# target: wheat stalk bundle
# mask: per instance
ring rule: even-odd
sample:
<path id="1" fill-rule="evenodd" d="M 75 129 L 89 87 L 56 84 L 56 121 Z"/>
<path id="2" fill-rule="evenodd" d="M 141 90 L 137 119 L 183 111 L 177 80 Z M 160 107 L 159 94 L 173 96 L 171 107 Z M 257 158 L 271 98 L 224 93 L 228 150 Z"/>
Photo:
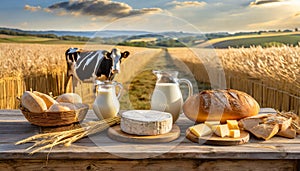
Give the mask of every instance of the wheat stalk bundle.
<path id="1" fill-rule="evenodd" d="M 116 116 L 116 117 L 106 119 L 98 121 L 92 121 L 85 123 L 83 123 L 81 128 L 73 129 L 67 131 L 57 132 L 47 133 L 35 135 L 19 141 L 14 144 L 17 145 L 31 142 L 35 142 L 34 144 L 26 149 L 27 151 L 33 149 L 29 154 L 33 154 L 46 149 L 50 149 L 57 145 L 64 144 L 65 146 L 69 146 L 74 142 L 84 137 L 98 133 L 99 133 L 111 126 L 115 125 L 120 123 L 120 117 Z"/>

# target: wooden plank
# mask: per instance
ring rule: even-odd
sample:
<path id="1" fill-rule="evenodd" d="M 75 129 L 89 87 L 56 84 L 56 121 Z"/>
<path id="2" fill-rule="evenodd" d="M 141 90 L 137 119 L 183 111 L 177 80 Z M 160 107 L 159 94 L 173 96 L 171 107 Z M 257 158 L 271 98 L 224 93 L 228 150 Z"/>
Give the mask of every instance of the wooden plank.
<path id="1" fill-rule="evenodd" d="M 173 159 L 177 158 L 184 159 L 182 158 L 207 159 L 271 159 L 279 159 L 278 157 L 282 158 L 283 154 L 272 152 L 272 149 L 268 149 L 270 152 L 264 152 L 258 151 L 253 155 L 248 155 L 243 151 L 239 153 L 219 151 L 219 150 L 216 151 L 213 147 L 199 146 L 192 146 L 190 150 L 185 150 L 188 146 L 183 149 L 183 147 L 176 149 L 177 152 L 172 151 L 168 152 L 162 150 L 164 149 L 158 149 L 154 151 L 148 151 L 142 152 L 123 150 L 121 153 L 117 147 L 115 151 L 107 149 L 112 147 L 105 148 L 93 147 L 89 147 L 89 151 L 87 151 L 85 146 L 77 146 L 77 148 L 81 147 L 83 149 L 65 148 L 61 149 L 56 147 L 50 151 L 46 150 L 42 152 L 37 153 L 33 155 L 29 155 L 29 152 L 24 151 L 24 148 L 30 147 L 28 145 L 16 146 L 16 147 L 6 144 L 0 145 L 0 149 L 4 147 L 11 152 L 1 152 L 0 156 L 0 160 L 9 159 L 45 159 L 49 153 L 52 160 L 53 159 L 111 159 L 134 158 L 139 159 L 152 157 L 158 159 Z M 130 146 L 125 146 L 122 148 L 134 149 L 134 147 Z M 264 150 L 263 148 L 259 150 Z M 93 152 L 90 151 L 93 150 Z"/>
<path id="2" fill-rule="evenodd" d="M 296 139 L 290 139 L 279 137 L 274 137 L 267 141 L 251 138 L 249 143 L 242 145 L 229 147 L 223 146 L 217 146 L 198 144 L 185 139 L 184 134 L 185 130 L 194 123 L 186 118 L 184 115 L 180 115 L 180 119 L 175 123 L 180 126 L 181 132 L 179 139 L 169 143 L 155 144 L 141 144 L 123 143 L 112 140 L 106 134 L 106 130 L 102 133 L 82 139 L 68 147 L 59 146 L 52 149 L 50 155 L 50 159 L 83 159 L 88 160 L 105 159 L 109 159 L 136 158 L 140 159 L 141 158 L 150 157 L 154 159 L 193 159 L 264 159 L 300 159 L 300 139 L 299 135 Z M 19 110 L 0 110 L 0 160 L 13 159 L 34 159 L 38 160 L 45 159 L 48 154 L 48 150 L 43 151 L 34 155 L 28 155 L 25 149 L 33 144 L 31 143 L 17 146 L 13 145 L 16 141 L 35 134 L 39 132 L 40 128 L 29 124 L 24 120 L 14 120 L 22 118 L 22 115 Z M 91 110 L 88 112 L 88 116 L 91 120 L 97 118 Z M 265 112 L 269 112 L 266 108 Z"/>
<path id="3" fill-rule="evenodd" d="M 289 144 L 285 145 L 280 143 L 276 144 L 255 144 L 251 143 L 242 145 L 229 147 L 227 146 L 220 146 L 204 145 L 193 143 L 178 143 L 148 144 L 147 145 L 122 143 L 114 141 L 104 143 L 99 143 L 95 144 L 90 142 L 75 143 L 69 147 L 59 146 L 50 150 L 51 158 L 56 159 L 104 159 L 108 158 L 112 159 L 131 158 L 136 158 L 138 159 L 146 157 L 152 157 L 158 159 L 172 159 L 177 158 L 181 159 L 185 158 L 187 159 L 191 158 L 200 159 L 299 159 L 300 151 L 300 146 L 297 144 Z M 29 158 L 34 159 L 42 159 L 49 154 L 49 149 L 30 156 L 25 150 L 25 149 L 33 144 L 26 144 L 17 146 L 10 144 L 0 144 L 0 159 L 25 159 Z"/>
<path id="4" fill-rule="evenodd" d="M 260 171 L 270 170 L 277 171 L 291 171 L 296 170 L 297 162 L 296 160 L 258 160 L 251 162 L 247 160 L 238 160 L 240 161 L 232 160 L 25 160 L 6 160 L 4 161 L 0 161 L 0 168 L 4 168 L 8 171 L 13 170 L 17 171 L 30 170 L 50 170 L 54 171 L 59 170 L 69 171 L 78 170 L 96 170 L 109 171 L 113 170 L 132 171 L 138 171 L 147 169 L 148 170 L 153 170 L 176 171 L 180 170 L 184 171 L 187 170 L 192 171 L 209 170 L 213 170 L 224 171 L 222 170 L 238 171 L 242 169 L 244 171 L 249 171 L 253 170 Z"/>

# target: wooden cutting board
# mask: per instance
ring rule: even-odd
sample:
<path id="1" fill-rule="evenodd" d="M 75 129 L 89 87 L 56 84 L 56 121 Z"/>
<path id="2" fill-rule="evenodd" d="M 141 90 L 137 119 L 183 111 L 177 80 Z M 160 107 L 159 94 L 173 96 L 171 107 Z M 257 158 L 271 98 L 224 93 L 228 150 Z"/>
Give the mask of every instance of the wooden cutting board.
<path id="1" fill-rule="evenodd" d="M 114 140 L 122 142 L 139 143 L 163 143 L 172 141 L 176 139 L 180 136 L 180 128 L 176 125 L 174 124 L 171 131 L 169 133 L 153 136 L 144 136 L 128 134 L 122 131 L 119 125 L 112 127 L 109 128 L 107 133 L 110 138 Z"/>
<path id="2" fill-rule="evenodd" d="M 240 134 L 242 135 L 238 138 L 233 138 L 225 137 L 223 138 L 216 135 L 215 134 L 201 137 L 198 137 L 189 131 L 189 129 L 187 129 L 186 132 L 186 138 L 192 141 L 193 142 L 201 144 L 216 145 L 225 146 L 234 145 L 238 145 L 246 143 L 249 141 L 250 137 L 249 133 L 245 131 L 241 131 Z"/>

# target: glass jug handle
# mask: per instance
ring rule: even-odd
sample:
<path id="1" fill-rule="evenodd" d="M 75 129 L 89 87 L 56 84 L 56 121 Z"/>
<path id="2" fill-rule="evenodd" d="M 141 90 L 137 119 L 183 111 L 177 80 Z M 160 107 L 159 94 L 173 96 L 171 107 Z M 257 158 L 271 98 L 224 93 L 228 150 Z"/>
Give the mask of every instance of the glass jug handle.
<path id="1" fill-rule="evenodd" d="M 189 92 L 188 97 L 192 96 L 193 94 L 193 87 L 191 82 L 187 79 L 183 79 L 185 78 L 181 79 L 178 79 L 179 83 L 184 83 L 188 85 Z"/>
<path id="2" fill-rule="evenodd" d="M 122 90 L 123 92 L 123 87 L 121 83 L 118 83 L 115 85 L 119 87 L 119 91 L 117 95 L 118 100 L 121 96 Z"/>
<path id="3" fill-rule="evenodd" d="M 95 80 L 94 85 L 94 89 L 93 90 L 96 96 L 98 96 L 98 90 L 99 86 L 101 83 L 101 81 L 97 80 Z"/>

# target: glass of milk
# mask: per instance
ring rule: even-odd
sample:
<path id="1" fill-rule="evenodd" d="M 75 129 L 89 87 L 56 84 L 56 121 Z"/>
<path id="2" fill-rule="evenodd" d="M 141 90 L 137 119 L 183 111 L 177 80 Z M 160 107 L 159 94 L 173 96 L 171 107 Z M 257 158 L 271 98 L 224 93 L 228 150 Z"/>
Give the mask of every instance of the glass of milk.
<path id="1" fill-rule="evenodd" d="M 113 117 L 117 115 L 119 111 L 120 107 L 119 99 L 121 95 L 123 88 L 122 84 L 115 81 L 97 81 L 96 84 L 96 98 L 93 104 L 93 111 L 94 111 L 96 115 L 100 120 Z M 119 88 L 118 94 L 116 94 L 116 87 L 120 87 Z"/>
<path id="2" fill-rule="evenodd" d="M 179 85 L 183 83 L 188 85 L 189 91 L 189 95 L 190 97 L 193 93 L 193 89 L 192 84 L 189 80 L 182 78 L 181 79 L 177 78 L 178 76 L 178 71 L 153 71 L 153 74 L 155 74 L 157 78 L 156 84 L 151 98 L 151 109 L 166 112 L 171 113 L 173 118 L 173 123 L 175 123 L 179 116 L 182 110 L 183 100 L 182 94 Z"/>

